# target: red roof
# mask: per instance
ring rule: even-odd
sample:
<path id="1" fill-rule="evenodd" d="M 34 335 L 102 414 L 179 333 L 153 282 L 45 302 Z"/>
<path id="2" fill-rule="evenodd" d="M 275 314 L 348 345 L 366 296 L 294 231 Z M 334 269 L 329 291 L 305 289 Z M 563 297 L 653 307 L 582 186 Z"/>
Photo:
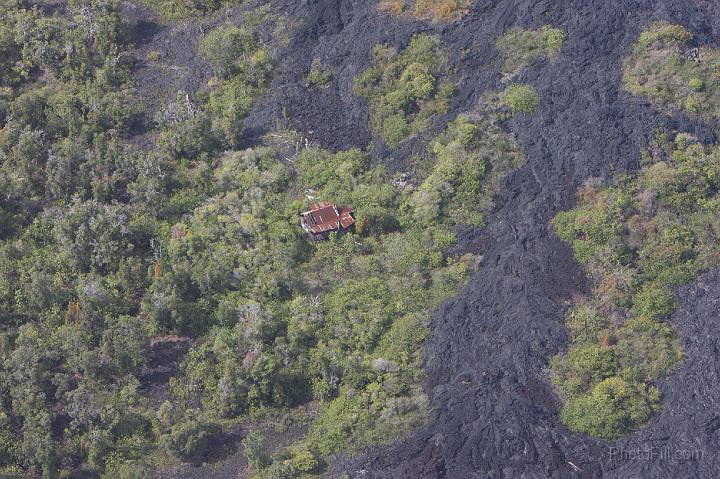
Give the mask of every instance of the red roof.
<path id="1" fill-rule="evenodd" d="M 311 205 L 310 210 L 301 214 L 302 220 L 301 222 L 304 230 L 312 234 L 318 234 L 348 228 L 356 222 L 352 214 L 355 210 L 347 205 L 336 205 L 330 202 L 320 202 Z"/>

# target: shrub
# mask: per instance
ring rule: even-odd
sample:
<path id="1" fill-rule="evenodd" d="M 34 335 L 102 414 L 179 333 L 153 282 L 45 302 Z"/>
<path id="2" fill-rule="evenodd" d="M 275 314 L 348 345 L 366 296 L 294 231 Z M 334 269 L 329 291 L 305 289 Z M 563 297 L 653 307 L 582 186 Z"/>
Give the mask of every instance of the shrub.
<path id="1" fill-rule="evenodd" d="M 284 460 L 282 461 L 274 461 L 263 473 L 263 477 L 269 479 L 295 479 L 301 476 L 295 468 L 290 460 Z"/>
<path id="2" fill-rule="evenodd" d="M 720 61 L 720 50 L 708 47 L 700 47 L 695 54 L 691 55 L 686 52 L 687 46 L 692 39 L 692 34 L 681 26 L 664 23 L 656 23 L 640 34 L 632 52 L 626 59 L 623 66 L 623 81 L 625 88 L 633 94 L 643 96 L 660 105 L 671 106 L 709 119 L 720 117 L 720 91 L 715 68 Z"/>
<path id="3" fill-rule="evenodd" d="M 105 472 L 102 476 L 102 479 L 145 479 L 152 476 L 154 468 L 146 461 L 111 461 L 106 466 Z"/>
<path id="4" fill-rule="evenodd" d="M 222 428 L 217 424 L 199 419 L 193 418 L 172 427 L 171 431 L 167 439 L 167 443 L 170 451 L 180 459 L 192 461 L 200 461 L 210 450 L 210 445 L 222 435 Z"/>
<path id="5" fill-rule="evenodd" d="M 472 0 L 415 0 L 415 4 L 413 14 L 418 18 L 436 21 L 450 21 L 459 19 L 466 14 Z"/>
<path id="6" fill-rule="evenodd" d="M 400 229 L 400 224 L 397 218 L 391 214 L 386 212 L 381 209 L 374 210 L 369 210 L 359 217 L 356 226 L 356 232 L 360 235 L 366 236 L 379 235 L 391 233 Z"/>
<path id="7" fill-rule="evenodd" d="M 168 21 L 185 19 L 200 14 L 207 14 L 219 9 L 222 5 L 235 3 L 236 0 L 139 0 L 139 2 L 151 9 Z"/>
<path id="8" fill-rule="evenodd" d="M 658 135 L 655 143 L 645 155 L 637 178 L 621 177 L 608 187 L 591 184 L 580 190 L 578 207 L 555 216 L 552 222 L 561 240 L 572 243 L 575 256 L 587 269 L 594 286 L 591 303 L 576 305 L 569 313 L 567 323 L 573 337 L 573 343 L 568 354 L 553 361 L 556 384 L 569 397 L 564 418 L 574 428 L 610 438 L 612 423 L 625 432 L 640 424 L 629 420 L 618 410 L 614 422 L 592 427 L 592 414 L 597 402 L 591 395 L 583 395 L 588 386 L 594 388 L 601 384 L 600 377 L 585 373 L 589 367 L 577 359 L 576 352 L 583 358 L 588 357 L 588 348 L 599 344 L 614 355 L 618 371 L 607 379 L 617 378 L 636 384 L 639 392 L 648 387 L 648 383 L 667 373 L 683 359 L 683 352 L 671 329 L 658 321 L 671 315 L 678 305 L 671 287 L 690 282 L 704 270 L 717 263 L 720 253 L 718 235 L 709 231 L 720 231 L 714 216 L 718 203 L 717 180 L 720 169 L 717 160 L 720 149 L 704 147 L 686 135 L 677 135 L 673 142 L 665 135 Z M 608 412 L 614 407 L 625 407 L 619 402 L 601 407 Z M 583 408 L 587 409 L 587 417 L 583 418 Z"/>
<path id="9" fill-rule="evenodd" d="M 312 473 L 316 471 L 320 464 L 315 454 L 308 449 L 302 449 L 293 453 L 292 460 L 292 464 L 295 470 L 301 473 Z"/>
<path id="10" fill-rule="evenodd" d="M 208 110 L 212 114 L 214 129 L 221 130 L 231 145 L 237 145 L 243 121 L 252 106 L 255 99 L 269 83 L 272 69 L 272 62 L 267 52 L 256 37 L 255 33 L 245 28 L 231 26 L 217 28 L 204 37 L 199 46 L 200 53 L 209 60 L 218 78 L 210 79 L 209 88 Z"/>
<path id="11" fill-rule="evenodd" d="M 333 74 L 332 71 L 323 66 L 319 59 L 315 58 L 312 63 L 310 71 L 307 78 L 308 85 L 315 87 L 320 88 L 327 86 L 333 78 Z"/>
<path id="12" fill-rule="evenodd" d="M 587 344 L 571 348 L 567 355 L 555 357 L 552 367 L 555 374 L 553 380 L 567 396 L 574 397 L 587 392 L 596 384 L 615 375 L 618 369 L 618 364 L 613 350 L 592 344 Z"/>
<path id="13" fill-rule="evenodd" d="M 543 58 L 551 58 L 558 54 L 562 47 L 567 36 L 562 30 L 546 25 L 537 29 L 525 29 L 515 28 L 496 41 L 496 46 L 503 58 L 503 71 L 510 73 L 519 71 L 536 61 Z"/>
<path id="14" fill-rule="evenodd" d="M 547 48 L 551 54 L 557 53 L 562 47 L 566 39 L 566 35 L 565 32 L 559 29 L 551 27 L 547 25 L 543 27 L 543 32 L 545 39 L 545 43 Z"/>
<path id="15" fill-rule="evenodd" d="M 692 40 L 693 36 L 687 29 L 679 25 L 675 25 L 664 22 L 658 22 L 653 24 L 647 29 L 641 33 L 638 40 L 635 45 L 635 50 L 642 50 L 656 44 L 673 45 L 678 45 L 686 44 Z"/>
<path id="16" fill-rule="evenodd" d="M 677 305 L 674 295 L 671 291 L 666 288 L 654 284 L 650 284 L 646 286 L 635 295 L 633 301 L 633 312 L 638 315 L 648 319 L 660 319 L 669 316 L 675 309 Z"/>
<path id="17" fill-rule="evenodd" d="M 530 85 L 524 84 L 513 84 L 506 89 L 504 93 L 506 102 L 513 114 L 526 114 L 533 113 L 537 108 L 540 102 L 540 96 L 536 89 Z"/>
<path id="18" fill-rule="evenodd" d="M 633 430 L 647 421 L 650 417 L 659 407 L 659 393 L 656 388 L 637 383 L 630 382 L 618 377 L 611 377 L 597 384 L 590 395 L 583 396 L 567 401 L 561 413 L 561 418 L 572 430 L 607 439 L 614 439 L 623 434 Z"/>
<path id="19" fill-rule="evenodd" d="M 642 317 L 632 319 L 626 322 L 618 333 L 618 342 L 614 349 L 616 351 L 619 363 L 622 368 L 632 370 L 635 376 L 647 380 L 653 380 L 665 374 L 682 360 L 683 355 L 670 327 L 661 323 L 647 318 Z"/>
<path id="20" fill-rule="evenodd" d="M 404 12 L 406 8 L 406 0 L 379 0 L 378 7 L 381 12 L 389 14 L 398 15 Z"/>
<path id="21" fill-rule="evenodd" d="M 246 28 L 234 26 L 223 26 L 209 32 L 201 41 L 198 48 L 199 53 L 209 61 L 218 77 L 225 79 L 239 75 L 249 77 L 253 76 L 251 72 L 258 67 L 253 67 L 257 62 L 251 58 L 263 50 L 254 33 Z"/>
<path id="22" fill-rule="evenodd" d="M 699 78 L 691 78 L 688 82 L 688 86 L 692 89 L 696 91 L 700 91 L 703 90 L 704 86 L 704 82 Z"/>
<path id="23" fill-rule="evenodd" d="M 483 213 L 488 211 L 498 182 L 509 170 L 517 166 L 523 159 L 518 145 L 498 127 L 479 116 L 459 115 L 457 119 L 449 124 L 445 132 L 437 137 L 433 145 L 433 151 L 436 161 L 430 174 L 408 200 L 407 205 L 411 209 L 414 220 L 426 225 L 437 223 L 482 225 L 484 221 Z"/>
<path id="24" fill-rule="evenodd" d="M 264 435 L 259 431 L 250 431 L 242 441 L 242 443 L 249 466 L 253 471 L 258 471 L 270 464 L 270 459 L 266 449 Z"/>
<path id="25" fill-rule="evenodd" d="M 566 325 L 572 336 L 574 342 L 581 343 L 595 343 L 598 339 L 598 335 L 609 326 L 609 321 L 607 317 L 596 308 L 589 305 L 584 305 L 580 304 L 573 307 L 568 313 L 565 320 Z"/>
<path id="26" fill-rule="evenodd" d="M 413 37 L 407 48 L 399 53 L 386 45 L 377 45 L 374 50 L 373 67 L 365 71 L 355 81 L 355 92 L 367 98 L 370 102 L 371 124 L 373 131 L 390 146 L 394 147 L 414 133 L 419 135 L 433 116 L 447 111 L 449 100 L 455 91 L 453 85 L 446 82 L 440 82 L 438 78 L 445 70 L 445 54 L 437 38 L 422 34 Z"/>

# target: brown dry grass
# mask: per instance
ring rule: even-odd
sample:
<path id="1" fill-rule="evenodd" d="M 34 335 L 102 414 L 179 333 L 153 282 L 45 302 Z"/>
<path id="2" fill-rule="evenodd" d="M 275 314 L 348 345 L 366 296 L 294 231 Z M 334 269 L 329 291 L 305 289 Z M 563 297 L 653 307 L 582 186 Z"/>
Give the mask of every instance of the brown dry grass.
<path id="1" fill-rule="evenodd" d="M 435 22 L 446 22 L 458 20 L 467 14 L 472 0 L 415 0 L 410 9 L 406 0 L 380 0 L 379 5 L 379 10 L 385 14 L 399 15 L 407 11 L 411 12 L 415 18 Z"/>

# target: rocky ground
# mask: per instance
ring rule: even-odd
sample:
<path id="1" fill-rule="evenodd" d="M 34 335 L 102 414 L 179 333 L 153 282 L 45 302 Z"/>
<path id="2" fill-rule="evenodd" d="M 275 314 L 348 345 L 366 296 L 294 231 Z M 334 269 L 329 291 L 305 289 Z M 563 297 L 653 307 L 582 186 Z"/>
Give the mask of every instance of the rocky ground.
<path id="1" fill-rule="evenodd" d="M 569 37 L 558 59 L 529 66 L 517 79 L 537 87 L 543 98 L 538 113 L 510 121 L 506 127 L 518 136 L 528 162 L 507 179 L 497 200 L 498 208 L 485 229 L 462 232 L 460 246 L 484 255 L 482 266 L 459 297 L 445 304 L 437 313 L 426 350 L 427 390 L 432 400 L 433 422 L 403 441 L 340 460 L 327 476 L 339 477 L 346 472 L 353 478 L 539 478 L 551 477 L 634 478 L 720 478 L 720 271 L 711 272 L 679 292 L 681 307 L 670 319 L 686 349 L 687 359 L 677 371 L 659 383 L 665 406 L 645 428 L 614 443 L 571 433 L 557 421 L 560 404 L 544 372 L 551 357 L 568 345 L 562 319 L 567 300 L 586 291 L 586 283 L 568 248 L 556 240 L 547 223 L 554 214 L 573 205 L 576 188 L 592 177 L 606 178 L 638 168 L 639 152 L 659 128 L 687 131 L 708 142 L 715 141 L 716 125 L 700 124 L 680 114 L 668 114 L 621 90 L 621 64 L 641 30 L 654 20 L 666 20 L 688 26 L 700 43 L 719 44 L 720 8 L 710 0 L 475 0 L 468 16 L 453 25 L 433 25 L 380 15 L 373 0 L 274 0 L 273 7 L 293 20 L 287 44 L 277 52 L 278 68 L 271 90 L 261 99 L 247 122 L 249 139 L 269 129 L 281 119 L 321 146 L 336 150 L 370 145 L 366 102 L 352 93 L 353 78 L 370 65 L 370 50 L 375 43 L 389 43 L 402 48 L 417 31 L 438 33 L 451 52 L 452 74 L 459 88 L 450 116 L 473 109 L 483 92 L 501 87 L 500 62 L 493 45 L 496 38 L 514 26 L 554 25 L 565 30 Z M 191 88 L 202 81 L 208 70 L 188 55 L 202 25 L 191 23 L 164 26 L 141 12 L 134 17 L 144 36 L 138 48 L 138 74 L 150 102 L 176 87 Z M 334 79 L 326 90 L 310 90 L 304 82 L 313 57 L 334 69 Z M 374 158 L 399 170 L 424 143 L 421 138 L 395 153 L 374 148 Z M 163 51 L 164 65 L 151 64 L 141 57 L 152 50 Z M 242 19 L 242 8 L 222 12 L 223 19 Z M 444 117 L 428 133 L 428 137 L 443 128 Z"/>

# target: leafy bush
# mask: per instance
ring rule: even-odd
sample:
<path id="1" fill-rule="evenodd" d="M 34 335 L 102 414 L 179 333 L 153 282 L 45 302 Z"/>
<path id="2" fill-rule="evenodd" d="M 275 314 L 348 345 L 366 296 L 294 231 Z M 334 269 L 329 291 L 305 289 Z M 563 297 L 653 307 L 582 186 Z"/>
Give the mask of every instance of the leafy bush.
<path id="1" fill-rule="evenodd" d="M 641 33 L 635 45 L 635 50 L 643 50 L 655 44 L 672 45 L 683 45 L 688 43 L 692 40 L 693 36 L 690 32 L 680 25 L 675 25 L 664 22 L 657 22 L 652 25 Z"/>
<path id="2" fill-rule="evenodd" d="M 270 459 L 266 450 L 265 442 L 265 438 L 261 432 L 257 431 L 250 431 L 241 442 L 243 446 L 249 467 L 253 470 L 257 471 L 271 463 Z"/>
<path id="3" fill-rule="evenodd" d="M 537 29 L 528 29 L 514 28 L 497 40 L 496 45 L 503 58 L 503 72 L 512 73 L 521 70 L 536 61 L 543 58 L 551 58 L 557 55 L 565 42 L 566 34 L 562 30 L 546 25 Z"/>
<path id="4" fill-rule="evenodd" d="M 653 284 L 649 284 L 637 293 L 634 297 L 633 312 L 639 316 L 650 319 L 661 319 L 670 315 L 676 309 L 677 305 L 674 295 L 670 290 Z"/>
<path id="5" fill-rule="evenodd" d="M 185 422 L 173 426 L 168 438 L 168 446 L 170 451 L 178 457 L 184 460 L 196 461 L 200 460 L 208 453 L 213 442 L 217 440 L 222 433 L 222 429 L 219 425 L 199 419 L 192 419 Z"/>
<path id="6" fill-rule="evenodd" d="M 566 356 L 559 356 L 555 358 L 552 367 L 555 375 L 553 379 L 562 392 L 569 397 L 575 397 L 580 394 L 585 393 L 596 384 L 615 375 L 618 370 L 618 362 L 612 349 L 592 344 L 586 344 L 572 348 Z"/>
<path id="7" fill-rule="evenodd" d="M 611 377 L 597 384 L 590 395 L 581 396 L 570 400 L 565 404 L 561 413 L 561 418 L 572 430 L 587 433 L 594 436 L 607 439 L 614 439 L 623 434 L 634 430 L 646 422 L 659 407 L 659 393 L 656 388 L 627 381 L 618 377 Z"/>
<path id="8" fill-rule="evenodd" d="M 682 360 L 683 354 L 676 341 L 673 332 L 669 326 L 644 317 L 628 320 L 619 331 L 617 344 L 614 348 L 620 365 L 623 369 L 632 371 L 639 377 L 653 380 L 665 374 Z"/>
<path id="9" fill-rule="evenodd" d="M 601 312 L 596 308 L 587 304 L 580 304 L 573 307 L 568 313 L 565 321 L 566 325 L 572 336 L 573 341 L 577 343 L 594 343 L 598 341 L 598 335 L 609 326 L 609 319 Z"/>
<path id="10" fill-rule="evenodd" d="M 513 114 L 526 114 L 533 113 L 537 108 L 540 102 L 540 96 L 536 89 L 533 86 L 525 84 L 512 84 L 504 92 L 505 101 L 506 101 Z"/>
<path id="11" fill-rule="evenodd" d="M 522 160 L 521 152 L 516 144 L 496 126 L 480 115 L 470 116 L 461 114 L 455 121 L 449 124 L 446 132 L 439 136 L 433 145 L 433 150 L 436 160 L 431 173 L 409 199 L 407 206 L 412 209 L 412 214 L 415 220 L 427 225 L 439 222 L 458 224 L 482 225 L 484 221 L 483 213 L 490 209 L 492 196 L 500 179 L 511 169 L 517 166 Z"/>
<path id="12" fill-rule="evenodd" d="M 448 82 L 441 82 L 438 77 L 445 71 L 444 53 L 437 38 L 422 34 L 414 36 L 407 48 L 399 53 L 387 45 L 377 45 L 374 50 L 374 66 L 364 72 L 355 80 L 355 93 L 368 98 L 370 104 L 372 130 L 389 145 L 394 147 L 410 136 L 421 133 L 426 127 L 433 116 L 447 111 L 449 101 L 454 92 L 454 86 Z"/>
<path id="13" fill-rule="evenodd" d="M 301 473 L 311 473 L 316 472 L 320 464 L 315 453 L 308 449 L 303 449 L 295 452 L 291 460 L 295 470 Z"/>
<path id="14" fill-rule="evenodd" d="M 327 86 L 333 78 L 333 74 L 332 71 L 323 66 L 319 59 L 315 58 L 312 63 L 310 71 L 307 78 L 307 83 L 311 86 L 321 88 Z"/>

